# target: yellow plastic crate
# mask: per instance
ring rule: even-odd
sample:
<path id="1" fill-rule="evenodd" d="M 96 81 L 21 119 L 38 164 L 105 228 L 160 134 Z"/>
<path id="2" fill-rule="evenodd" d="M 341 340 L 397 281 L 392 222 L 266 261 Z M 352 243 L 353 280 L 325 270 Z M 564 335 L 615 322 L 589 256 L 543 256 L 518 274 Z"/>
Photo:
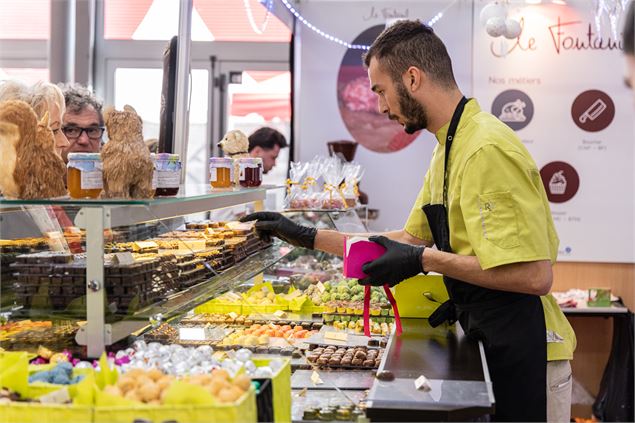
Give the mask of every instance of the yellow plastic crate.
<path id="1" fill-rule="evenodd" d="M 0 404 L 0 423 L 13 423 L 17 422 L 24 423 L 84 423 L 93 421 L 93 408 L 89 406 L 63 405 L 56 405 L 52 404 L 48 405 L 36 403 L 16 403 Z"/>
<path id="2" fill-rule="evenodd" d="M 223 423 L 244 422 L 248 423 L 257 421 L 257 413 L 255 395 L 255 391 L 251 388 L 237 403 L 212 406 L 149 406 L 151 405 L 95 407 L 93 423 L 130 423 L 138 419 L 145 419 L 156 422 L 171 420 L 190 423 Z"/>
<path id="3" fill-rule="evenodd" d="M 243 314 L 243 305 L 239 303 L 225 303 L 217 302 L 214 300 L 212 300 L 199 306 L 194 309 L 195 314 L 211 313 L 220 314 L 227 314 L 233 312 L 237 314 Z"/>
<path id="4" fill-rule="evenodd" d="M 286 363 L 272 378 L 273 390 L 273 399 L 274 423 L 291 422 L 291 371 L 290 360 L 285 359 Z M 272 360 L 268 359 L 253 359 L 254 363 L 258 367 L 266 366 Z"/>
<path id="5" fill-rule="evenodd" d="M 268 314 L 273 313 L 279 310 L 286 311 L 287 308 L 279 304 L 265 305 L 251 304 L 245 303 L 242 305 L 243 315 L 262 314 Z"/>

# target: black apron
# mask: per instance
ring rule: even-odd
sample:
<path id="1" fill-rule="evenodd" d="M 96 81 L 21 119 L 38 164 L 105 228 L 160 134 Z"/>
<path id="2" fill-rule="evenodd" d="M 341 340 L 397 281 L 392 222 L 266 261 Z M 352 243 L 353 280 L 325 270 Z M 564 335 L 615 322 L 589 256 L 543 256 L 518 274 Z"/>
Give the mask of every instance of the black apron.
<path id="1" fill-rule="evenodd" d="M 483 342 L 496 403 L 494 421 L 546 421 L 546 375 L 547 353 L 544 314 L 540 298 L 535 295 L 508 292 L 484 288 L 445 276 L 444 281 L 449 294 L 450 300 L 440 306 L 430 317 L 431 325 L 436 326 L 446 321 L 453 323 L 458 320 L 467 336 Z M 423 206 L 436 246 L 441 251 L 452 252 L 447 211 L 447 167 L 452 143 L 467 99 L 463 96 L 454 113 L 446 136 L 443 195 L 443 204 L 430 204 Z"/>

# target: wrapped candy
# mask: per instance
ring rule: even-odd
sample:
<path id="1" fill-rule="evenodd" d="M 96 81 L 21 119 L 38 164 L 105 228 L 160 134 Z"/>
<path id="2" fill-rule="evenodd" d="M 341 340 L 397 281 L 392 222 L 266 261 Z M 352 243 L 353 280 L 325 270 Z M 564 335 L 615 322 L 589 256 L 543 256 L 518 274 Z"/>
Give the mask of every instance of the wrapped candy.
<path id="1" fill-rule="evenodd" d="M 363 167 L 359 164 L 354 162 L 344 163 L 342 169 L 342 173 L 344 181 L 341 186 L 341 191 L 344 197 L 345 201 L 347 207 L 354 207 L 357 205 L 359 197 L 359 190 L 358 186 L 364 173 Z"/>
<path id="2" fill-rule="evenodd" d="M 340 188 L 340 184 L 343 179 L 342 169 L 343 170 L 342 162 L 339 158 L 331 157 L 324 161 L 323 168 L 323 174 L 324 184 L 321 196 L 320 208 L 325 209 L 342 209 L 346 208 L 345 200 Z"/>
<path id="3" fill-rule="evenodd" d="M 302 204 L 302 199 L 304 192 L 302 185 L 308 169 L 308 162 L 293 162 L 290 164 L 289 177 L 287 181 L 287 195 L 285 201 L 285 208 L 298 209 L 304 208 L 304 204 Z"/>

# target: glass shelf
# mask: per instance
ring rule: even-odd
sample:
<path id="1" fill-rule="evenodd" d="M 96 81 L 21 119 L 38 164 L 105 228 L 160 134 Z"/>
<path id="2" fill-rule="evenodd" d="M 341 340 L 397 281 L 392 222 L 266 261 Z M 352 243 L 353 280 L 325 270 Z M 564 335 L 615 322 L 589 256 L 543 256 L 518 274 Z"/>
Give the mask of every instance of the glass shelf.
<path id="1" fill-rule="evenodd" d="M 223 190 L 212 190 L 209 185 L 183 185 L 177 196 L 148 199 L 125 200 L 121 199 L 79 199 L 62 198 L 42 200 L 12 200 L 0 198 L 0 221 L 4 227 L 20 226 L 20 221 L 11 219 L 20 219 L 23 209 L 28 210 L 51 207 L 75 208 L 80 209 L 75 220 L 75 225 L 81 228 L 86 228 L 89 224 L 86 214 L 83 210 L 102 208 L 106 213 L 106 227 L 128 226 L 150 221 L 164 219 L 216 209 L 230 207 L 242 204 L 265 200 L 267 190 L 279 189 L 279 186 L 263 186 L 256 188 L 238 188 Z"/>
<path id="2" fill-rule="evenodd" d="M 262 186 L 255 188 L 244 188 L 212 189 L 210 185 L 206 184 L 200 185 L 182 185 L 177 195 L 168 197 L 156 197 L 149 199 L 124 199 L 118 198 L 106 199 L 102 198 L 98 199 L 75 199 L 68 197 L 63 197 L 48 199 L 37 199 L 29 200 L 0 198 L 0 208 L 12 207 L 30 205 L 67 206 L 77 206 L 82 207 L 93 206 L 97 207 L 102 206 L 157 206 L 165 204 L 181 203 L 193 201 L 210 200 L 225 197 L 240 196 L 248 193 L 265 192 L 270 189 L 279 189 L 282 187 L 274 186 Z"/>

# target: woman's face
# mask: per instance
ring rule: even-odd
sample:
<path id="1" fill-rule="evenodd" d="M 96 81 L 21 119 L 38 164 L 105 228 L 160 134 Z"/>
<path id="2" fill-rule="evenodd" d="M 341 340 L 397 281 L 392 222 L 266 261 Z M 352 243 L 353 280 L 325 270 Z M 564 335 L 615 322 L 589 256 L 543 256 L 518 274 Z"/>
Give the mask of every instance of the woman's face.
<path id="1" fill-rule="evenodd" d="M 61 157 L 62 151 L 70 145 L 70 144 L 63 131 L 61 130 L 62 120 L 61 112 L 60 108 L 56 103 L 52 103 L 49 109 L 49 128 L 53 131 L 55 146 L 55 150 L 57 154 Z"/>

